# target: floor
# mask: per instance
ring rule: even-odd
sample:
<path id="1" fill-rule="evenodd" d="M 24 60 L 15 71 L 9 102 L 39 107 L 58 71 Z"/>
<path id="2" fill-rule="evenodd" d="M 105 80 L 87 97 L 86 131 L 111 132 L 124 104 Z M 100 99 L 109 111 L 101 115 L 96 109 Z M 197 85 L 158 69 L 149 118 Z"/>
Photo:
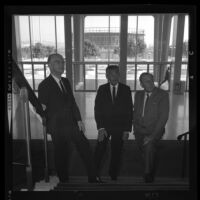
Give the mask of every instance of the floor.
<path id="1" fill-rule="evenodd" d="M 170 112 L 168 121 L 166 127 L 166 132 L 164 136 L 163 137 L 164 140 L 176 140 L 176 139 L 178 135 L 188 131 L 189 129 L 189 96 L 188 91 L 187 93 L 181 94 L 174 94 L 170 93 Z M 84 121 L 86 129 L 86 136 L 90 139 L 96 139 L 97 137 L 97 133 L 96 124 L 94 118 L 94 104 L 96 93 L 94 92 L 89 92 L 85 93 L 81 92 L 76 92 L 75 95 L 76 101 L 80 109 L 83 121 Z M 134 139 L 133 133 L 132 135 L 131 133 L 129 139 Z M 132 96 L 133 102 L 134 104 L 134 92 L 132 92 Z"/>
<path id="2" fill-rule="evenodd" d="M 166 132 L 162 139 L 167 140 L 176 140 L 177 136 L 189 130 L 189 93 L 187 92 L 183 94 L 174 94 L 170 93 L 170 110 L 169 119 L 166 126 Z M 94 118 L 94 104 L 96 92 L 75 92 L 75 98 L 78 105 L 80 109 L 81 115 L 86 128 L 86 135 L 88 139 L 97 139 L 97 133 L 96 124 Z M 40 117 L 35 112 L 33 108 L 30 103 L 30 113 L 31 139 L 43 139 L 43 129 Z M 25 137 L 25 133 L 22 130 L 19 125 L 21 116 L 20 109 L 16 109 L 17 101 L 14 101 L 15 104 L 13 112 L 13 139 L 22 139 Z M 134 139 L 133 134 L 130 134 L 129 140 Z M 134 103 L 134 92 L 132 92 L 132 98 Z M 51 140 L 50 135 L 48 135 L 48 139 Z"/>
<path id="3" fill-rule="evenodd" d="M 156 190 L 188 190 L 189 188 L 189 184 L 188 179 L 168 178 L 157 177 L 153 183 L 144 183 L 143 178 L 141 177 L 119 177 L 117 181 L 111 181 L 109 177 L 102 177 L 102 180 L 106 182 L 105 183 L 99 184 L 94 183 L 92 184 L 87 182 L 87 177 L 83 176 L 76 176 L 70 177 L 70 182 L 68 183 L 59 183 L 58 177 L 54 176 L 50 176 L 49 178 L 49 182 L 45 182 L 45 180 L 42 180 L 36 183 L 34 188 L 33 191 L 50 191 L 55 190 L 59 191 L 63 190 L 67 191 L 79 189 L 77 190 L 104 190 L 102 191 L 109 190 L 109 191 L 116 190 Z M 19 191 L 28 191 L 26 190 L 28 189 L 24 188 Z"/>

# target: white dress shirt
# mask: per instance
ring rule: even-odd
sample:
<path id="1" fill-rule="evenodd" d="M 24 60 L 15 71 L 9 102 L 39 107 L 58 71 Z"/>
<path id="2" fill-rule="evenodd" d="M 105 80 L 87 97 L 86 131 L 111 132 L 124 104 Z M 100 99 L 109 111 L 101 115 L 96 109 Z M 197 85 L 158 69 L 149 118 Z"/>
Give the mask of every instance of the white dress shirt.
<path id="1" fill-rule="evenodd" d="M 114 86 L 110 84 L 110 90 L 112 98 L 113 99 L 112 93 L 113 95 L 112 90 L 113 92 L 113 87 L 115 87 L 115 97 L 116 97 L 118 89 L 118 87 L 119 83 L 118 83 Z"/>
<path id="2" fill-rule="evenodd" d="M 61 78 L 59 79 L 55 76 L 52 74 L 51 74 L 54 79 L 58 85 L 62 92 L 62 90 L 59 80 L 60 82 Z"/>

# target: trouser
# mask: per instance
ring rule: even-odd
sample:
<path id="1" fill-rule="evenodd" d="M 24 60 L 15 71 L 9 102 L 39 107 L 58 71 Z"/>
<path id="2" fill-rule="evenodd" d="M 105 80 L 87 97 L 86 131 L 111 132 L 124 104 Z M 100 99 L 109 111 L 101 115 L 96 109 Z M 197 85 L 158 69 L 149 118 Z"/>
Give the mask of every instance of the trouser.
<path id="1" fill-rule="evenodd" d="M 85 136 L 82 132 L 78 130 L 78 127 L 76 127 L 75 130 L 63 133 L 63 135 L 57 132 L 57 136 L 56 133 L 52 135 L 52 139 L 54 144 L 55 156 L 55 165 L 58 177 L 59 177 L 60 181 L 65 181 L 69 179 L 69 164 L 71 152 L 72 148 L 71 147 L 72 143 L 74 143 L 77 150 L 82 159 L 87 171 L 88 175 L 88 180 L 94 180 L 96 175 L 94 162 L 93 155 L 92 151 L 90 147 L 89 142 Z"/>
<path id="2" fill-rule="evenodd" d="M 155 174 L 157 159 L 157 146 L 159 139 L 157 139 L 148 143 L 145 145 L 143 145 L 144 141 L 144 139 L 145 135 L 139 133 L 135 133 L 135 139 L 138 146 L 141 152 L 142 152 L 144 164 L 144 173 L 150 173 L 154 175 Z"/>
<path id="3" fill-rule="evenodd" d="M 109 166 L 109 175 L 113 178 L 117 178 L 117 177 L 119 173 L 121 157 L 123 143 L 122 136 L 122 132 L 107 132 L 108 134 L 108 136 L 104 138 L 105 139 L 101 142 L 97 141 L 96 147 L 95 148 L 95 152 L 94 156 L 96 169 L 97 176 L 100 176 L 101 169 L 102 169 L 105 157 L 104 157 L 106 152 L 107 146 L 110 137 L 111 135 L 111 158 Z"/>

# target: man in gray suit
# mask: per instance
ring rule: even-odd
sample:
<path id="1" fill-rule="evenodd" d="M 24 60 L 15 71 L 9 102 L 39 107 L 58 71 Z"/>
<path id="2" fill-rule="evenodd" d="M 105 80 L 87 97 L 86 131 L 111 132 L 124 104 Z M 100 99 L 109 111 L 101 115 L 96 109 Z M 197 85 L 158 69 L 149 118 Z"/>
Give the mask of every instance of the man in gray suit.
<path id="1" fill-rule="evenodd" d="M 136 141 L 143 154 L 144 162 L 145 166 L 144 167 L 144 181 L 147 183 L 153 182 L 155 173 L 155 160 L 156 146 L 158 142 L 162 137 L 165 131 L 165 126 L 168 119 L 169 113 L 169 96 L 167 92 L 159 88 L 155 87 L 153 75 L 149 73 L 142 73 L 140 77 L 140 83 L 144 90 L 136 92 L 135 97 L 134 103 L 133 122 L 133 128 Z"/>

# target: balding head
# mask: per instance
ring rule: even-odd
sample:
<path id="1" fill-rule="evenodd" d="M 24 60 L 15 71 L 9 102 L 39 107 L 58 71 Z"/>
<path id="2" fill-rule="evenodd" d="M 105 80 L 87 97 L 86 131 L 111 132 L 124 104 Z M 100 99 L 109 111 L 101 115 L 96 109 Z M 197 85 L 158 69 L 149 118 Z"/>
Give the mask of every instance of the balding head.
<path id="1" fill-rule="evenodd" d="M 58 54 L 51 54 L 50 56 L 49 54 L 48 61 L 47 60 L 49 68 L 51 72 L 51 74 L 52 74 L 57 77 L 60 78 L 62 74 L 64 71 L 64 59 L 62 55 Z"/>
<path id="2" fill-rule="evenodd" d="M 64 61 L 64 59 L 62 55 L 58 54 L 54 53 L 56 54 L 53 54 L 49 55 L 47 62 L 48 64 L 52 62 L 52 60 L 56 59 L 57 58 L 63 59 Z"/>
<path id="3" fill-rule="evenodd" d="M 154 88 L 155 87 L 154 82 L 154 78 L 152 74 L 146 72 L 141 74 L 139 79 L 140 81 L 141 86 L 143 87 L 146 92 L 152 92 L 152 91 Z"/>

